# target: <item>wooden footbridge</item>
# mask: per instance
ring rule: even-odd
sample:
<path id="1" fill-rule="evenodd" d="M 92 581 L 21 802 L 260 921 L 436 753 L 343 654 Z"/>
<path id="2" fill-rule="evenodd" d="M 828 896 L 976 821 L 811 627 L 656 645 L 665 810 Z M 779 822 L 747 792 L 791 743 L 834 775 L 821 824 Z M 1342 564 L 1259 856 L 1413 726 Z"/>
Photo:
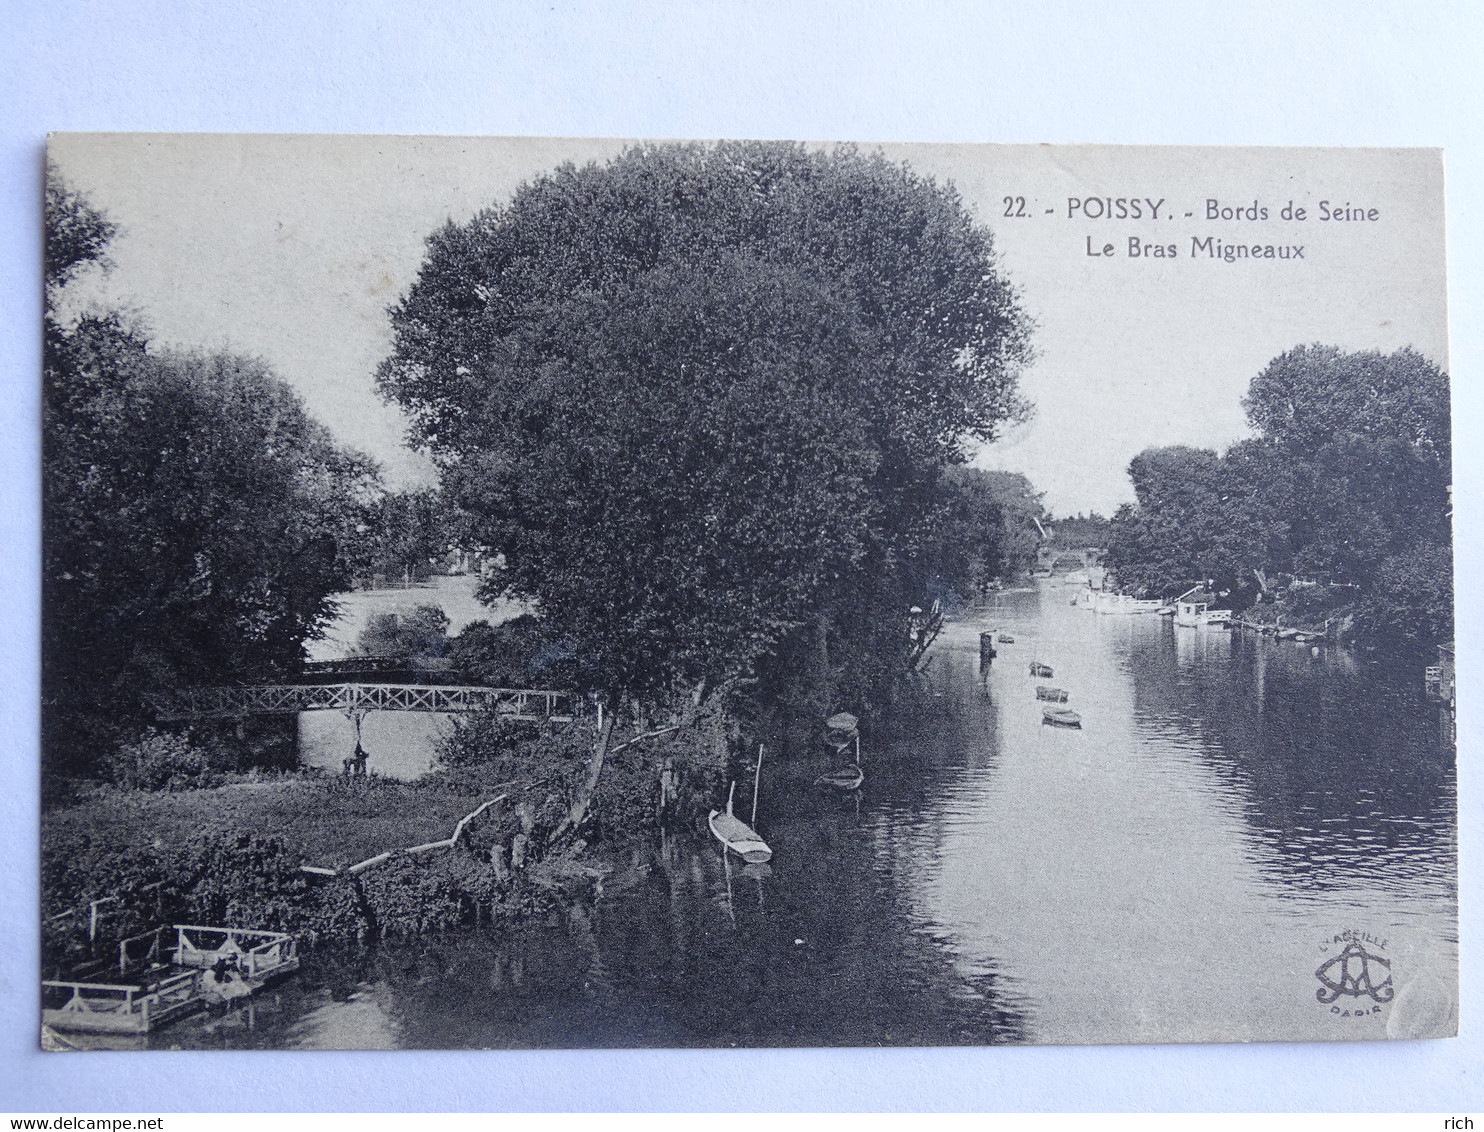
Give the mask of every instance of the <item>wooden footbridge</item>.
<path id="1" fill-rule="evenodd" d="M 572 691 L 497 688 L 476 686 L 401 684 L 352 682 L 327 684 L 272 684 L 189 688 L 153 702 L 161 720 L 179 720 L 212 718 L 237 719 L 260 714 L 296 714 L 307 711 L 326 710 L 342 712 L 358 722 L 360 716 L 373 711 L 460 713 L 489 709 L 512 719 L 565 722 L 583 714 L 584 698 Z"/>

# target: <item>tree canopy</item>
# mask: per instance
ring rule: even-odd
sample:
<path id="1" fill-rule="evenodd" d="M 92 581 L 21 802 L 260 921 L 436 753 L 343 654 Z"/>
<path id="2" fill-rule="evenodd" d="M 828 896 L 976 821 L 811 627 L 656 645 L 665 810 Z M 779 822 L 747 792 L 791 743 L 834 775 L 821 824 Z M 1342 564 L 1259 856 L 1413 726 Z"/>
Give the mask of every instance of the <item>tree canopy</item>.
<path id="1" fill-rule="evenodd" d="M 785 633 L 863 576 L 878 580 L 921 554 L 941 504 L 940 470 L 961 458 L 968 438 L 992 438 L 1001 422 L 1024 411 L 1014 380 L 1026 353 L 1027 323 L 996 266 L 989 232 L 972 221 L 954 192 L 877 157 L 767 142 L 636 147 L 606 165 L 566 166 L 521 187 L 510 202 L 433 233 L 418 281 L 392 312 L 395 348 L 379 372 L 380 387 L 411 415 L 414 435 L 441 463 L 446 487 L 506 564 L 487 586 L 535 602 L 560 634 L 579 644 L 589 686 L 608 693 L 662 691 L 678 680 L 713 685 L 745 670 Z"/>
<path id="2" fill-rule="evenodd" d="M 325 429 L 308 417 L 295 393 L 258 361 L 225 353 L 197 354 L 157 350 L 115 314 L 92 314 L 64 327 L 48 311 L 45 329 L 43 392 L 43 691 L 49 740 L 68 740 L 65 758 L 84 761 L 113 727 L 138 723 L 146 713 L 143 696 L 175 686 L 280 671 L 300 661 L 303 643 L 326 623 L 334 610 L 329 596 L 348 581 L 342 548 L 354 540 L 362 518 L 359 504 L 376 491 L 376 468 L 365 458 L 337 447 Z M 56 182 L 48 193 L 48 273 L 58 286 L 102 254 L 114 228 L 85 201 Z"/>
<path id="3" fill-rule="evenodd" d="M 1038 494 L 1023 474 L 950 465 L 943 473 L 944 512 L 926 558 L 933 575 L 937 597 L 954 592 L 970 594 L 985 587 L 991 580 L 1034 568 L 1041 539 L 1035 523 L 1049 518 Z"/>
<path id="4" fill-rule="evenodd" d="M 1325 345 L 1297 347 L 1274 359 L 1254 378 L 1243 403 L 1256 436 L 1231 447 L 1225 454 L 1181 448 L 1151 449 L 1135 458 L 1129 469 L 1138 502 L 1116 515 L 1108 558 L 1124 587 L 1168 594 L 1196 580 L 1211 580 L 1234 592 L 1265 589 L 1267 576 L 1288 573 L 1353 588 L 1360 594 L 1355 612 L 1358 632 L 1433 641 L 1451 636 L 1450 439 L 1447 374 L 1415 351 L 1347 353 Z"/>

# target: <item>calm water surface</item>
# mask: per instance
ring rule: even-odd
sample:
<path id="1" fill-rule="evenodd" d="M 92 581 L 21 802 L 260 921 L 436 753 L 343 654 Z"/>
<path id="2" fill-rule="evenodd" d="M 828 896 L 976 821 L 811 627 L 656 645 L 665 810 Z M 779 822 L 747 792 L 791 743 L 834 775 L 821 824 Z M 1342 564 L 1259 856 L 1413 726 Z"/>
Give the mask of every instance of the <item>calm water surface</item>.
<path id="1" fill-rule="evenodd" d="M 1156 617 L 1109 617 L 1070 607 L 1064 588 L 1002 595 L 998 606 L 947 627 L 934 650 L 931 705 L 910 739 L 866 745 L 866 786 L 845 796 L 811 787 L 822 761 L 765 765 L 758 826 L 776 852 L 770 867 L 741 867 L 700 836 L 659 840 L 608 880 L 597 904 L 505 930 L 470 931 L 371 951 L 312 953 L 301 976 L 229 1015 L 188 1020 L 150 1039 L 154 1046 L 309 1048 L 914 1044 L 1367 1038 L 1440 1034 L 1454 1027 L 1457 954 L 1453 756 L 1413 658 L 1389 668 L 1337 649 L 1313 658 L 1308 648 L 1215 630 L 1180 629 Z M 1344 948 L 1343 932 L 1362 933 L 1369 953 L 1389 961 L 1397 995 L 1384 1005 L 1361 995 L 1321 1004 L 1316 970 Z M 1085 723 L 1080 731 L 1043 726 L 1027 665 L 1047 662 Z M 1014 635 L 983 682 L 977 672 L 978 632 L 991 627 Z"/>
<path id="2" fill-rule="evenodd" d="M 387 613 L 406 615 L 420 606 L 433 605 L 443 610 L 449 621 L 447 632 L 455 636 L 475 620 L 498 624 L 529 611 L 522 603 L 502 599 L 489 606 L 479 602 L 476 595 L 480 579 L 473 575 L 437 576 L 409 587 L 349 592 L 335 595 L 339 613 L 322 637 L 307 643 L 308 658 L 314 661 L 342 659 L 355 653 L 358 639 L 375 615 Z M 452 727 L 452 717 L 441 713 L 409 712 L 375 712 L 364 717 L 361 738 L 369 757 L 368 768 L 377 775 L 404 780 L 417 779 L 433 768 L 437 741 Z M 345 715 L 334 711 L 310 711 L 298 716 L 298 745 L 301 762 L 306 766 L 338 773 L 345 758 L 353 753 L 356 741 L 355 727 Z"/>

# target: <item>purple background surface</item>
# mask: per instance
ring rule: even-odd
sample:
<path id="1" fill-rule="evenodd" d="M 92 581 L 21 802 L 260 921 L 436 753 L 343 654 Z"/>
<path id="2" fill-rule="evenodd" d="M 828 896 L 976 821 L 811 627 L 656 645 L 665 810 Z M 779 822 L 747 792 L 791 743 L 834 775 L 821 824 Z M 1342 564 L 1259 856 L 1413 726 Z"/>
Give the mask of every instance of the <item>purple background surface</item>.
<path id="1" fill-rule="evenodd" d="M 9 832 L 0 885 L 0 1106 L 18 1111 L 843 1109 L 850 1110 L 1479 1110 L 1484 1104 L 1478 941 L 1481 934 L 1477 672 L 1483 460 L 1469 442 L 1484 429 L 1480 383 L 1484 170 L 1481 12 L 1475 4 L 836 3 L 454 4 L 238 3 L 230 6 L 13 0 L 0 11 L 0 369 L 7 381 L 0 407 L 0 543 L 4 549 L 1 827 Z M 41 172 L 45 132 L 49 130 L 252 131 L 1208 144 L 1443 145 L 1448 168 L 1460 650 L 1460 782 L 1464 977 L 1461 1038 L 1447 1041 L 1367 1044 L 1005 1049 L 655 1052 L 42 1055 L 35 1050 L 37 402 Z"/>

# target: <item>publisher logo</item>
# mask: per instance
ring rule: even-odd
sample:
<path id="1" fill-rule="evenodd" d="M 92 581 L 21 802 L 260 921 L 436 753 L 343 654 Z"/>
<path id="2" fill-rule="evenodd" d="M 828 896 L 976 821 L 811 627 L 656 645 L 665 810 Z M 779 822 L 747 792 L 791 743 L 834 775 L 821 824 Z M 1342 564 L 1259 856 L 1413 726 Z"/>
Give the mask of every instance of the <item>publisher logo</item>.
<path id="1" fill-rule="evenodd" d="M 1320 950 L 1328 951 L 1329 947 L 1343 945 L 1343 949 L 1325 960 L 1314 973 L 1322 985 L 1315 993 L 1319 1003 L 1329 1005 L 1346 996 L 1356 999 L 1358 1007 L 1365 998 L 1381 1004 L 1391 1002 L 1395 993 L 1391 975 L 1391 961 L 1381 953 L 1385 948 L 1385 942 L 1365 933 L 1347 931 L 1337 936 Z"/>

